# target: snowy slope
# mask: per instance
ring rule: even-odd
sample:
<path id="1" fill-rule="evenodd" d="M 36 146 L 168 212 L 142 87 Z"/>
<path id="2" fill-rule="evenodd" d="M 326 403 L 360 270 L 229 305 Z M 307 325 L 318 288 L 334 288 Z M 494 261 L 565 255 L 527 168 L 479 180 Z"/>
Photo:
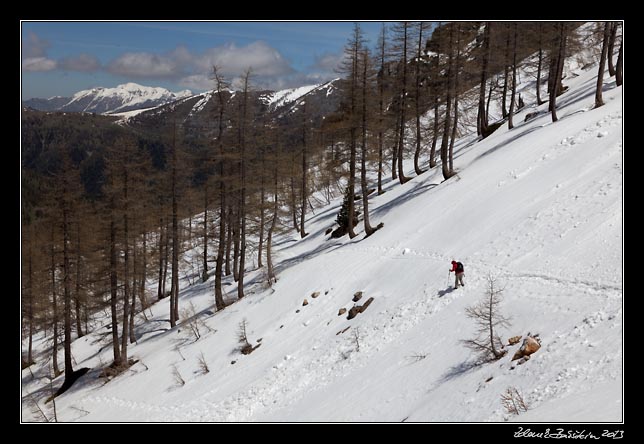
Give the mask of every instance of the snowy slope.
<path id="1" fill-rule="evenodd" d="M 571 88 L 559 98 L 559 122 L 552 124 L 545 105 L 525 107 L 515 118 L 515 129 L 501 128 L 482 142 L 470 135 L 456 143 L 454 165 L 460 174 L 444 182 L 437 168 L 402 185 L 389 181 L 386 194 L 371 197 L 371 223 L 385 222 L 384 228 L 368 238 L 330 240 L 324 233 L 334 222 L 341 200 L 319 210 L 307 220 L 307 238 L 284 234 L 275 241 L 279 280 L 271 290 L 261 286 L 262 271 L 250 271 L 246 298 L 213 315 L 213 277 L 203 285 L 188 274 L 182 278 L 180 309 L 192 304 L 209 329 L 196 342 L 183 325 L 169 331 L 167 299 L 152 306 L 150 323 L 137 322 L 138 343 L 129 350 L 140 363 L 108 383 L 96 377 L 100 367 L 110 362 L 109 322 L 72 344 L 76 365 L 93 369 L 56 402 L 59 421 L 386 421 L 459 422 L 507 420 L 557 422 L 623 420 L 623 234 L 622 91 L 607 77 L 603 107 L 594 110 L 595 66 L 566 83 Z M 498 331 L 505 342 L 511 336 L 539 333 L 543 346 L 527 363 L 517 366 L 509 361 L 517 346 L 510 347 L 506 358 L 476 367 L 473 353 L 459 342 L 472 337 L 474 322 L 465 316 L 465 309 L 484 297 L 488 273 L 503 287 L 502 313 L 512 318 L 512 327 Z M 527 413 L 511 417 L 501 406 L 500 396 L 510 385 L 520 390 L 532 407 Z M 375 301 L 352 321 L 337 315 L 339 307 L 350 308 L 356 291 Z M 250 342 L 262 345 L 246 357 L 237 351 L 237 329 L 245 318 Z M 465 263 L 465 287 L 454 291 L 447 271 L 452 258 Z M 23 370 L 23 397 L 42 388 L 42 382 Z M 197 361 L 202 352 L 211 372 L 201 375 Z M 34 420 L 29 401 L 22 408 L 23 421 Z M 226 293 L 232 298 L 236 293 L 233 281 L 226 281 Z M 538 118 L 523 122 L 526 112 L 542 112 Z M 186 383 L 177 386 L 173 376 L 175 367 Z"/>

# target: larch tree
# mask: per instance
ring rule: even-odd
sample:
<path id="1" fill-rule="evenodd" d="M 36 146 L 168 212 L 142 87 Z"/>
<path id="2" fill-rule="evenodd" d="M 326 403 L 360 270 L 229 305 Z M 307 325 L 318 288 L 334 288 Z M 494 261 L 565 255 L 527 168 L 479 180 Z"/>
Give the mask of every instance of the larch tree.
<path id="1" fill-rule="evenodd" d="M 481 60 L 481 68 L 479 88 L 479 95 L 477 115 L 477 133 L 485 138 L 488 133 L 488 122 L 485 103 L 485 95 L 487 84 L 490 54 L 491 49 L 490 40 L 490 35 L 492 24 L 492 22 L 485 22 L 483 33 L 480 55 L 479 56 Z"/>
<path id="2" fill-rule="evenodd" d="M 371 226 L 369 218 L 368 199 L 369 191 L 367 181 L 367 143 L 368 99 L 371 95 L 373 79 L 373 74 L 370 62 L 371 57 L 367 48 L 362 49 L 361 63 L 362 67 L 361 80 L 361 129 L 361 182 L 363 209 L 363 218 L 366 237 L 368 237 L 383 226 L 383 223 L 378 224 L 375 228 Z"/>
<path id="3" fill-rule="evenodd" d="M 508 31 L 511 36 L 512 42 L 511 60 L 512 66 L 512 84 L 510 102 L 510 108 L 508 114 L 508 129 L 514 129 L 513 118 L 515 106 L 515 100 L 517 84 L 517 49 L 518 27 L 518 23 L 514 22 Z"/>
<path id="4" fill-rule="evenodd" d="M 595 103 L 594 107 L 596 108 L 600 107 L 604 105 L 602 94 L 603 90 L 604 70 L 605 72 L 606 61 L 609 48 L 609 44 L 611 37 L 611 32 L 612 22 L 605 22 L 603 36 L 602 46 L 600 59 L 599 64 L 597 79 L 595 98 Z"/>
<path id="5" fill-rule="evenodd" d="M 377 81 L 378 91 L 378 185 L 378 195 L 382 195 L 384 191 L 382 187 L 383 161 L 384 134 L 385 132 L 385 93 L 386 55 L 387 47 L 386 42 L 387 30 L 386 25 L 383 21 L 379 36 L 377 49 L 379 69 Z"/>
<path id="6" fill-rule="evenodd" d="M 422 77 L 425 73 L 425 60 L 423 52 L 423 43 L 424 31 L 429 23 L 421 21 L 416 24 L 418 29 L 417 42 L 417 48 L 415 56 L 414 83 L 414 100 L 415 134 L 414 168 L 416 175 L 420 175 L 425 171 L 420 168 L 419 162 L 422 144 L 422 139 L 421 116 L 424 109 L 424 89 L 421 85 L 422 81 Z"/>
<path id="7" fill-rule="evenodd" d="M 352 34 L 344 49 L 345 59 L 340 68 L 341 72 L 348 76 L 345 82 L 344 95 L 347 102 L 345 106 L 345 118 L 349 127 L 349 145 L 350 151 L 349 166 L 348 191 L 350 194 L 348 213 L 349 221 L 353 221 L 355 216 L 355 206 L 354 201 L 356 166 L 356 152 L 359 114 L 358 109 L 359 92 L 360 60 L 362 48 L 364 44 L 363 32 L 358 23 L 355 23 Z M 354 230 L 353 223 L 349 223 L 347 228 L 350 238 L 354 238 L 356 234 Z"/>
<path id="8" fill-rule="evenodd" d="M 398 60 L 398 71 L 397 75 L 398 93 L 396 100 L 398 116 L 397 131 L 398 138 L 396 152 L 397 161 L 398 179 L 401 185 L 412 179 L 404 175 L 404 158 L 405 132 L 407 120 L 406 116 L 407 104 L 407 88 L 408 80 L 407 66 L 410 47 L 410 38 L 409 34 L 411 27 L 410 22 L 400 22 L 395 25 L 393 29 L 394 36 L 393 38 L 394 44 L 392 48 Z"/>
<path id="9" fill-rule="evenodd" d="M 620 43 L 620 47 L 617 61 L 616 72 L 616 85 L 618 86 L 622 86 L 623 82 L 623 37 Z"/>

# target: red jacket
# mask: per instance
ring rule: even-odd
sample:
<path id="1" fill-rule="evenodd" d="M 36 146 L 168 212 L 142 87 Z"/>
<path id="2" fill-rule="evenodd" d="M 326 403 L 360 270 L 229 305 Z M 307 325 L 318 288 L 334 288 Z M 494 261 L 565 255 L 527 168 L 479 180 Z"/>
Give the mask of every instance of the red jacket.
<path id="1" fill-rule="evenodd" d="M 457 263 L 456 261 L 452 261 L 452 270 L 451 268 L 450 272 L 456 272 L 457 268 Z"/>

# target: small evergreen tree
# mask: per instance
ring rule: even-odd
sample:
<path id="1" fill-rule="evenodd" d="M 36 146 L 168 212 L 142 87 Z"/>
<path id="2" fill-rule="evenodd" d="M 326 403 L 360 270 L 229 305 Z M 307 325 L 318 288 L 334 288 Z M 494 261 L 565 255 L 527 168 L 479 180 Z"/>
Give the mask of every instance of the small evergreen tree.
<path id="1" fill-rule="evenodd" d="M 347 186 L 345 189 L 343 203 L 337 216 L 336 221 L 339 227 L 333 232 L 332 237 L 339 238 L 346 234 L 349 230 L 349 207 L 351 200 L 353 197 L 353 193 L 350 193 L 350 188 Z M 358 222 L 359 211 L 355 210 L 354 213 L 353 226 L 356 226 Z"/>

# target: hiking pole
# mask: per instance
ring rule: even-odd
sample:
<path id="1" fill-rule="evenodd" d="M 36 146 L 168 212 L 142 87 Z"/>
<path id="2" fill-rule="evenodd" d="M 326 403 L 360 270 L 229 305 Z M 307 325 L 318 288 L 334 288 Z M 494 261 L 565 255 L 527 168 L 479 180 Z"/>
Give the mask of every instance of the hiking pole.
<path id="1" fill-rule="evenodd" d="M 449 280 L 451 272 L 452 271 L 448 271 L 448 279 L 446 285 L 447 286 L 449 286 Z"/>

